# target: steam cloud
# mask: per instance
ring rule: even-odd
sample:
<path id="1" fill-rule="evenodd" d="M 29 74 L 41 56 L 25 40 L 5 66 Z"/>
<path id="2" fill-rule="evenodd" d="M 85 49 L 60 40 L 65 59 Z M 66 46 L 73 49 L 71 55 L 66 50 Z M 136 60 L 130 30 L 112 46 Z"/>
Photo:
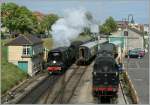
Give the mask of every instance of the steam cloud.
<path id="1" fill-rule="evenodd" d="M 86 13 L 88 12 L 82 9 L 74 10 L 76 9 L 71 10 L 73 9 L 65 11 L 64 17 L 59 19 L 59 21 L 58 19 L 54 25 L 52 25 L 52 36 L 54 44 L 54 46 L 53 47 L 68 46 L 70 45 L 70 41 L 78 37 L 78 36 L 82 31 L 83 33 L 84 28 L 86 27 L 90 27 L 92 23 L 91 20 L 92 19 L 88 19 Z"/>

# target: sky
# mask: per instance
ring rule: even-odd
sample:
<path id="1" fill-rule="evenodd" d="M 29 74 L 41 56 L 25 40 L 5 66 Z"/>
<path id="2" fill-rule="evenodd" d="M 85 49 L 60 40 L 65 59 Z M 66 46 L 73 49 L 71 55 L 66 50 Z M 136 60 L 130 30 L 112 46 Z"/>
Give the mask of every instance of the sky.
<path id="1" fill-rule="evenodd" d="M 116 20 L 122 20 L 123 18 L 127 18 L 129 14 L 132 14 L 136 23 L 149 23 L 149 14 L 150 10 L 149 5 L 150 5 L 149 0 L 3 0 L 3 2 L 13 2 L 21 6 L 25 6 L 29 9 L 33 11 L 38 11 L 44 13 L 54 13 L 62 17 L 65 10 L 73 9 L 77 9 L 81 8 L 86 10 L 92 13 L 92 14 L 97 21 L 103 23 L 105 19 L 111 16 Z"/>

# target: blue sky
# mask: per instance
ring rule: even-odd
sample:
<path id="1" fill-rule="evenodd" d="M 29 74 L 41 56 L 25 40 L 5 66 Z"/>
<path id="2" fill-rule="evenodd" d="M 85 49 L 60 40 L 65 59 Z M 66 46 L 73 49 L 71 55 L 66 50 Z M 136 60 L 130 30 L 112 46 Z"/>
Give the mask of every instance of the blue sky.
<path id="1" fill-rule="evenodd" d="M 28 8 L 33 11 L 39 11 L 45 13 L 55 13 L 59 15 L 59 16 L 63 16 L 63 14 L 64 10 L 72 8 L 75 9 L 83 8 L 91 12 L 96 19 L 97 20 L 101 22 L 103 22 L 108 16 L 112 16 L 117 20 L 122 20 L 122 18 L 127 18 L 128 14 L 133 14 L 134 16 L 134 20 L 138 23 L 149 23 L 149 3 L 150 5 L 149 0 L 3 0 L 6 2 L 13 2 L 17 4 L 26 6 Z"/>

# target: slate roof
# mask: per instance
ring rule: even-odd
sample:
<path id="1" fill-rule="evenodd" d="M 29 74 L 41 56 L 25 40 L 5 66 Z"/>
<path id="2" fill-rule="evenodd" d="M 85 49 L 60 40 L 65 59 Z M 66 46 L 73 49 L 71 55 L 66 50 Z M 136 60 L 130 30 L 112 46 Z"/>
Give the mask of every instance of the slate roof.
<path id="1" fill-rule="evenodd" d="M 43 41 L 35 36 L 31 35 L 19 35 L 18 37 L 11 41 L 6 44 L 6 46 L 13 45 L 11 46 L 15 46 L 28 45 L 32 45 L 40 43 L 43 43 Z"/>

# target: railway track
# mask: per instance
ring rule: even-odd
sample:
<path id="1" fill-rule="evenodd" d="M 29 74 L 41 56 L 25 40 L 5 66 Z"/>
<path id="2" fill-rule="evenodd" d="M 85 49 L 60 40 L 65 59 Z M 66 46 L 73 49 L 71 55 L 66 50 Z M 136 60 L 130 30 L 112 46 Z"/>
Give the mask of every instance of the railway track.
<path id="1" fill-rule="evenodd" d="M 21 104 L 33 104 L 37 103 L 48 104 L 65 104 L 69 103 L 73 96 L 83 76 L 87 70 L 91 65 L 87 66 L 78 66 L 74 64 L 66 71 L 66 73 L 62 75 L 53 75 L 47 78 L 44 82 L 39 85 L 39 87 L 35 88 L 31 93 L 27 94 L 28 95 L 17 103 Z M 106 102 L 104 103 L 110 104 L 127 104 L 127 99 L 125 98 L 125 94 L 123 90 L 123 86 L 121 81 L 120 80 L 119 89 L 120 89 L 119 92 L 120 95 L 117 97 L 122 97 L 121 99 L 122 101 L 118 103 L 116 100 L 118 99 L 113 100 L 109 101 L 111 102 Z M 94 103 L 103 104 L 103 102 L 100 101 L 102 100 L 96 99 Z M 40 102 L 39 103 L 40 97 L 42 101 Z M 120 99 L 117 100 L 121 101 L 120 100 Z"/>
<path id="2" fill-rule="evenodd" d="M 106 98 L 101 98 L 103 99 L 97 98 L 95 98 L 97 104 L 128 104 L 128 100 L 127 99 L 124 91 L 122 82 L 120 80 L 119 87 L 118 96 L 117 97 L 112 99 Z"/>
<path id="3" fill-rule="evenodd" d="M 35 82 L 39 81 L 47 76 L 47 73 L 39 73 L 38 75 L 33 78 L 29 78 L 25 80 L 10 90 L 9 89 L 9 93 L 7 92 L 6 94 L 2 95 L 1 100 L 2 103 L 8 103 L 6 102 L 10 103 L 16 98 L 20 95 L 24 94 L 26 92 L 26 88 L 30 87 L 28 86 L 30 85 L 34 82 Z M 12 94 L 13 96 L 14 97 L 11 96 Z"/>
<path id="4" fill-rule="evenodd" d="M 37 87 L 34 89 L 29 93 L 22 99 L 16 104 L 33 104 L 37 102 L 37 101 L 42 95 L 44 93 L 48 90 L 46 89 L 50 89 L 51 88 L 52 89 L 54 84 L 55 84 L 60 76 L 51 76 L 47 78 L 46 77 L 45 81 L 39 84 L 38 87 Z"/>
<path id="5" fill-rule="evenodd" d="M 86 69 L 89 67 L 87 66 L 78 66 L 78 67 L 75 71 L 71 77 L 70 75 L 70 78 L 65 82 L 64 83 L 64 84 L 61 89 L 56 95 L 56 96 L 52 101 L 51 103 L 54 104 L 65 104 L 69 103 L 70 99 L 72 98 L 73 94 L 77 87 L 79 83 L 79 82 L 81 79 L 83 75 L 86 71 Z M 65 74 L 64 77 L 65 79 Z"/>
<path id="6" fill-rule="evenodd" d="M 72 77 L 76 71 L 76 70 L 80 67 L 74 64 L 69 68 L 69 70 L 67 70 L 67 72 L 61 76 L 60 81 L 63 82 L 64 81 L 69 82 L 71 80 L 69 79 L 68 78 L 72 78 Z M 43 102 L 41 103 L 45 104 L 49 103 L 53 103 L 53 100 L 57 100 L 55 99 L 58 98 L 58 95 L 56 95 L 52 97 L 51 95 L 53 90 L 50 88 L 49 87 L 47 95 L 45 97 Z M 67 78 L 64 78 L 66 74 L 70 69 L 74 70 L 73 71 L 69 76 L 70 77 Z M 65 88 L 61 86 L 58 87 L 62 87 L 57 91 L 56 92 L 55 94 L 60 94 L 61 90 L 61 88 Z M 52 99 L 53 97 L 53 99 L 49 101 L 50 96 Z M 66 79 L 68 80 L 66 81 L 65 79 Z M 57 85 L 56 88 L 58 88 Z M 62 84 L 61 83 L 61 85 L 62 85 Z M 64 84 L 63 83 L 63 85 L 64 85 Z"/>
<path id="7" fill-rule="evenodd" d="M 120 85 L 119 83 L 121 91 L 123 99 L 123 103 L 125 104 L 128 104 L 128 100 L 127 99 L 124 91 L 122 82 L 120 80 Z"/>

